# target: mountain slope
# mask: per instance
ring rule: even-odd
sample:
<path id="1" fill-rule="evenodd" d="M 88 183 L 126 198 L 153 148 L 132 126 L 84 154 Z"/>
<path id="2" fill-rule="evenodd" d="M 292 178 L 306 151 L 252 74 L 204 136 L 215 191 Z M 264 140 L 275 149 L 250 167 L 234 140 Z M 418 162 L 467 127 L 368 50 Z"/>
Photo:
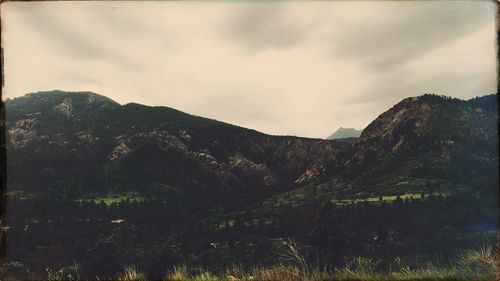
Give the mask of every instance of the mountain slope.
<path id="1" fill-rule="evenodd" d="M 403 199 L 420 201 L 430 196 L 456 197 L 461 198 L 473 198 L 480 201 L 483 207 L 490 210 L 493 206 L 498 206 L 498 120 L 496 104 L 497 95 L 491 95 L 466 101 L 433 95 L 424 95 L 419 97 L 407 98 L 382 114 L 367 127 L 353 146 L 353 153 L 339 174 L 317 180 L 302 187 L 273 196 L 243 212 L 248 215 L 248 221 L 283 216 L 293 209 L 299 210 L 324 206 L 350 206 L 357 203 L 372 203 L 391 202 Z M 498 214 L 488 211 L 492 218 L 497 218 Z"/>
<path id="2" fill-rule="evenodd" d="M 31 94 L 6 102 L 7 111 L 9 190 L 21 190 L 33 192 L 50 192 L 76 198 L 96 193 L 133 191 L 148 194 L 165 190 L 179 190 L 187 198 L 196 198 L 208 204 L 230 204 L 237 205 L 239 201 L 251 200 L 293 188 L 308 182 L 325 173 L 334 173 L 343 166 L 342 162 L 350 153 L 350 145 L 330 141 L 288 137 L 274 137 L 251 130 L 204 118 L 190 115 L 167 107 L 152 107 L 135 104 L 120 105 L 99 95 L 87 92 L 69 93 L 58 91 Z"/>
<path id="3" fill-rule="evenodd" d="M 408 177 L 414 177 L 428 179 L 442 179 L 454 182 L 469 183 L 487 182 L 491 185 L 495 183 L 498 166 L 498 120 L 497 111 L 492 111 L 489 101 L 487 108 L 478 105 L 479 100 L 466 101 L 433 95 L 425 95 L 417 97 L 405 99 L 378 117 L 365 129 L 355 145 L 355 154 L 348 164 L 346 173 L 357 182 L 372 185 L 376 182 L 389 178 Z M 496 99 L 496 95 L 483 97 L 486 100 Z"/>
<path id="4" fill-rule="evenodd" d="M 292 137 L 269 136 L 255 131 L 188 114 L 166 107 L 152 107 L 135 104 L 121 105 L 107 98 L 88 92 L 71 93 L 54 91 L 31 94 L 6 102 L 7 110 L 9 189 L 36 192 L 52 192 L 75 198 L 99 193 L 132 191 L 147 194 L 175 190 L 190 200 L 197 197 L 209 204 L 230 204 L 236 206 L 242 202 L 251 201 L 294 189 L 315 181 L 344 180 L 361 187 L 360 192 L 376 192 L 398 184 L 408 178 L 451 181 L 474 184 L 494 182 L 498 165 L 498 138 L 496 109 L 490 105 L 495 95 L 465 101 L 430 95 L 405 99 L 375 119 L 354 143 Z"/>

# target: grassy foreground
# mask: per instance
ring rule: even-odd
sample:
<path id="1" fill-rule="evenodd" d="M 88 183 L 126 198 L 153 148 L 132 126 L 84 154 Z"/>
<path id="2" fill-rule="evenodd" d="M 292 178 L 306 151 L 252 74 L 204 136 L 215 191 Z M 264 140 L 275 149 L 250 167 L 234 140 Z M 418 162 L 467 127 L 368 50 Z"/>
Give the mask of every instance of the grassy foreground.
<path id="1" fill-rule="evenodd" d="M 305 273 L 300 267 L 288 265 L 277 265 L 277 266 L 266 268 L 258 268 L 248 272 L 243 272 L 236 268 L 230 269 L 224 274 L 215 275 L 209 272 L 201 272 L 193 274 L 189 273 L 185 266 L 176 268 L 162 280 L 168 281 L 235 281 L 239 280 L 280 281 L 295 281 L 352 280 L 426 280 L 494 280 L 494 273 L 477 272 L 471 269 L 463 270 L 456 267 L 438 267 L 431 265 L 425 266 L 424 268 L 413 270 L 408 268 L 398 271 L 387 273 L 378 273 L 370 270 L 350 268 L 348 267 L 331 271 L 323 270 L 315 270 Z M 125 281 L 148 281 L 145 275 L 139 272 L 133 267 L 126 267 L 124 273 L 118 277 L 118 280 Z"/>
<path id="2" fill-rule="evenodd" d="M 446 265 L 436 265 L 429 263 L 419 268 L 412 268 L 403 265 L 397 257 L 388 270 L 382 270 L 379 261 L 360 257 L 354 258 L 346 261 L 345 265 L 339 268 L 327 269 L 314 268 L 310 266 L 292 241 L 284 252 L 278 253 L 283 259 L 284 263 L 269 267 L 254 268 L 250 270 L 243 270 L 239 267 L 235 266 L 229 268 L 223 273 L 216 274 L 206 270 L 198 269 L 189 269 L 185 266 L 175 267 L 162 278 L 149 278 L 133 265 L 125 266 L 124 271 L 116 277 L 105 277 L 97 276 L 95 280 L 144 281 L 156 280 L 169 281 L 291 281 L 361 280 L 450 280 L 498 280 L 498 265 L 495 248 L 485 243 L 481 248 L 465 250 L 453 263 Z M 81 280 L 78 274 L 78 269 L 76 265 L 72 274 L 65 270 L 55 271 L 47 270 L 47 280 L 72 280 L 76 281 Z"/>

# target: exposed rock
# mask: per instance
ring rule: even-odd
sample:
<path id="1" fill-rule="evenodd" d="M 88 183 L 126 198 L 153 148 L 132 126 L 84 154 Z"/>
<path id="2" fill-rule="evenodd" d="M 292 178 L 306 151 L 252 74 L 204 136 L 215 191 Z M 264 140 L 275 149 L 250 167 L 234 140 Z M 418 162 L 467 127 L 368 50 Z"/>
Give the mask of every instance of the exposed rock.
<path id="1" fill-rule="evenodd" d="M 55 106 L 54 109 L 62 114 L 68 118 L 72 116 L 73 112 L 73 107 L 71 98 L 65 98 L 63 102 Z"/>
<path id="2" fill-rule="evenodd" d="M 124 143 L 120 143 L 114 148 L 112 154 L 110 158 L 111 160 L 115 160 L 126 155 L 131 151 L 129 147 Z"/>
<path id="3" fill-rule="evenodd" d="M 468 102 L 455 99 L 449 99 L 432 95 L 418 97 L 405 99 L 389 110 L 383 113 L 368 126 L 355 144 L 355 153 L 347 168 L 352 178 L 363 179 L 375 179 L 378 175 L 398 170 L 400 174 L 402 170 L 410 171 L 416 160 L 423 166 L 430 167 L 434 170 L 450 170 L 449 163 L 461 163 L 453 166 L 454 171 L 445 176 L 453 174 L 457 177 L 465 177 L 473 163 L 479 167 L 483 166 L 471 156 L 477 151 L 498 158 L 497 148 L 498 144 L 497 116 L 493 111 L 479 110 Z M 491 163 L 492 159 L 484 161 L 484 165 Z"/>
<path id="4" fill-rule="evenodd" d="M 326 171 L 326 167 L 319 163 L 315 163 L 312 167 L 308 168 L 304 173 L 299 176 L 299 178 L 294 181 L 295 183 L 300 184 L 304 184 L 309 182 L 325 172 Z"/>

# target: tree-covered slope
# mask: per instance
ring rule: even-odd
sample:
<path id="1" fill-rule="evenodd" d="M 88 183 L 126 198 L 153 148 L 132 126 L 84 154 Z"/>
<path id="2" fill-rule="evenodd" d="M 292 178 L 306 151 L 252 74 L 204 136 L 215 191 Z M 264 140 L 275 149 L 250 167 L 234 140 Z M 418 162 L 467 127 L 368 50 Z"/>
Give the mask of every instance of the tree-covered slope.
<path id="1" fill-rule="evenodd" d="M 407 176 L 428 179 L 440 179 L 463 183 L 478 183 L 482 180 L 491 184 L 496 182 L 498 165 L 498 112 L 491 109 L 497 95 L 486 96 L 481 99 L 488 101 L 482 104 L 479 99 L 466 101 L 433 95 L 426 95 L 418 97 L 407 98 L 379 116 L 365 129 L 355 145 L 355 154 L 348 164 L 346 174 L 357 182 L 371 184 L 380 180 Z"/>
<path id="2" fill-rule="evenodd" d="M 193 193 L 214 193 L 233 201 L 237 198 L 261 198 L 299 187 L 314 181 L 337 179 L 351 181 L 356 185 L 379 186 L 386 183 L 396 184 L 407 177 L 431 180 L 444 180 L 475 184 L 482 180 L 490 185 L 496 178 L 494 171 L 498 168 L 498 150 L 497 111 L 491 105 L 497 94 L 465 101 L 433 95 L 427 95 L 405 99 L 375 119 L 364 131 L 356 142 L 351 143 L 292 137 L 269 136 L 256 131 L 184 113 L 168 107 L 152 107 L 136 104 L 121 105 L 105 97 L 89 92 L 72 93 L 53 91 L 30 94 L 6 102 L 7 149 L 9 154 L 9 189 L 42 192 L 49 190 L 73 197 L 112 191 L 129 191 L 150 192 L 160 185 Z"/>
<path id="3" fill-rule="evenodd" d="M 166 107 L 152 107 L 136 104 L 121 105 L 97 94 L 86 92 L 71 93 L 55 91 L 31 94 L 6 102 L 8 136 L 7 140 L 9 180 L 9 191 L 21 190 L 32 192 L 53 192 L 55 196 L 78 198 L 100 193 L 132 191 L 142 193 L 160 192 L 164 189 L 177 190 L 200 201 L 236 204 L 299 186 L 326 172 L 334 173 L 343 166 L 342 161 L 350 152 L 350 145 L 328 141 L 290 137 L 276 137 L 213 120 L 191 115 Z"/>

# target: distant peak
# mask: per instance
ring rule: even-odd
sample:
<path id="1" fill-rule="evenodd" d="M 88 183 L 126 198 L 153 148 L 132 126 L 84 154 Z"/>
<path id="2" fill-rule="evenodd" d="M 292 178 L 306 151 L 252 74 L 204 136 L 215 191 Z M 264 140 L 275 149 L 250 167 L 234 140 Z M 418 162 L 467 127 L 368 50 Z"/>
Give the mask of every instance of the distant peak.
<path id="1" fill-rule="evenodd" d="M 341 126 L 340 128 L 336 130 L 333 134 L 328 137 L 327 139 L 336 139 L 351 138 L 355 138 L 359 137 L 362 131 L 363 130 L 358 130 L 354 128 L 345 128 Z"/>

